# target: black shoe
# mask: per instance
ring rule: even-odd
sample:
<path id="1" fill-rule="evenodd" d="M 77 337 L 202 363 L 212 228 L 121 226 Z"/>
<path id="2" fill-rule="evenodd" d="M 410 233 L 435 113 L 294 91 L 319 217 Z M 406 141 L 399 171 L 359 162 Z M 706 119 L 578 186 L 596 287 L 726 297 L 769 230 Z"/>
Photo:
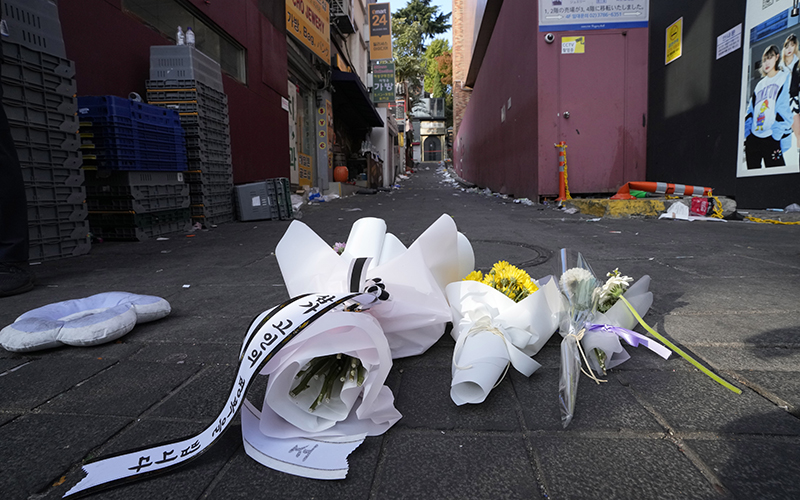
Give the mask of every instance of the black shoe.
<path id="1" fill-rule="evenodd" d="M 29 291 L 34 287 L 33 278 L 30 272 L 20 266 L 28 267 L 26 263 L 18 265 L 7 263 L 0 263 L 0 297 L 11 296 Z"/>

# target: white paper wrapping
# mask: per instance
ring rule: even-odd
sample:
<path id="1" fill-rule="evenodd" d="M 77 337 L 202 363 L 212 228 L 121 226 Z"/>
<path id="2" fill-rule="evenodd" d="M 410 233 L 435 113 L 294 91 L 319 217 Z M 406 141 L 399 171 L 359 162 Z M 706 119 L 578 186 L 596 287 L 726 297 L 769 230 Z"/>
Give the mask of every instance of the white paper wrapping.
<path id="1" fill-rule="evenodd" d="M 554 280 L 550 277 L 540 280 L 539 290 L 517 303 L 499 291 L 487 285 L 474 281 L 458 281 L 447 286 L 446 293 L 452 309 L 454 325 L 452 334 L 456 342 L 452 367 L 451 399 L 458 405 L 482 403 L 503 374 L 509 364 L 526 376 L 530 376 L 540 365 L 529 357 L 536 354 L 558 328 L 563 306 L 563 299 Z"/>
<path id="2" fill-rule="evenodd" d="M 362 313 L 334 311 L 327 314 L 308 327 L 266 364 L 260 374 L 269 376 L 259 429 L 264 435 L 278 438 L 344 436 L 356 434 L 380 435 L 402 416 L 393 406 L 394 399 L 390 389 L 383 385 L 392 365 L 388 343 L 377 321 L 368 314 Z M 290 395 L 298 372 L 315 357 L 334 355 L 339 353 L 358 358 L 368 373 L 361 387 L 354 382 L 345 382 L 338 397 L 322 403 L 313 412 L 309 409 L 321 386 L 323 377 L 315 381 L 295 398 Z"/>
<path id="3" fill-rule="evenodd" d="M 290 296 L 320 291 L 333 292 L 349 291 L 348 271 L 351 261 L 358 257 L 369 257 L 373 259 L 366 274 L 366 278 L 380 278 L 390 296 L 389 301 L 368 311 L 379 321 L 388 340 L 394 358 L 421 354 L 440 338 L 452 316 L 444 294 L 444 288 L 448 283 L 462 279 L 474 267 L 474 256 L 467 238 L 459 234 L 452 218 L 445 214 L 440 217 L 406 249 L 394 235 L 387 233 L 384 221 L 373 218 L 360 219 L 354 223 L 341 256 L 307 226 L 294 220 L 276 248 L 276 256 Z"/>

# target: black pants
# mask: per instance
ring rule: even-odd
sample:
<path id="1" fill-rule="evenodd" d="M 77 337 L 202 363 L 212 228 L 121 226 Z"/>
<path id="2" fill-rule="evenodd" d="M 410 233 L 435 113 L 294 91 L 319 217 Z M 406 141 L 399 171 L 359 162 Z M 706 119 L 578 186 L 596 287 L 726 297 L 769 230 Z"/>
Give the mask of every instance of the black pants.
<path id="1" fill-rule="evenodd" d="M 26 196 L 24 183 L 21 168 L 4 107 L 0 104 L 0 262 L 7 263 L 23 263 L 29 260 L 29 243 Z M 0 84 L 0 102 L 2 102 L 2 88 Z"/>
<path id="2" fill-rule="evenodd" d="M 765 167 L 785 166 L 785 162 L 781 148 L 780 142 L 771 137 L 763 138 L 759 138 L 752 134 L 745 139 L 745 152 L 747 167 L 748 170 L 761 168 L 761 162 L 763 159 Z"/>

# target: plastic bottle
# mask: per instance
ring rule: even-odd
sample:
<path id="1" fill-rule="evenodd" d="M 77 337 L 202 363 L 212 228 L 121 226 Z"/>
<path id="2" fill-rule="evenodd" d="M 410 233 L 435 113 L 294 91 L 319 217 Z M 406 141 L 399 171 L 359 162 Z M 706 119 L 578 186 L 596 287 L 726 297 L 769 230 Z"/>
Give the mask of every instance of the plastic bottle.
<path id="1" fill-rule="evenodd" d="M 181 27 L 179 25 L 177 29 L 176 40 L 176 45 L 184 45 L 185 43 L 185 36 L 183 31 Z"/>
<path id="2" fill-rule="evenodd" d="M 187 27 L 186 34 L 185 33 L 186 44 L 190 46 L 195 46 L 195 34 L 191 27 Z"/>

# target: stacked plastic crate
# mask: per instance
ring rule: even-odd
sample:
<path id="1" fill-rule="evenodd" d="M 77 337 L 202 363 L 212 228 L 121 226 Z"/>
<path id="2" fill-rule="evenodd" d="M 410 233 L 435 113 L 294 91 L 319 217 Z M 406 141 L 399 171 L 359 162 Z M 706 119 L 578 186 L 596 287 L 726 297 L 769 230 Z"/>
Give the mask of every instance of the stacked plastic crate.
<path id="1" fill-rule="evenodd" d="M 79 147 L 75 92 L 75 64 L 66 58 L 56 3 L 46 0 L 3 0 L 2 5 L 3 30 L 2 45 L 2 74 L 3 104 L 21 164 L 27 199 L 30 245 L 30 258 L 33 262 L 87 254 L 91 248 Z"/>
<path id="2" fill-rule="evenodd" d="M 218 63 L 193 47 L 181 46 L 151 46 L 151 61 L 150 78 L 147 82 L 147 103 L 178 111 L 186 135 L 189 172 L 185 175 L 190 188 L 192 219 L 206 227 L 234 220 L 233 184 L 227 97 L 223 91 L 221 71 Z"/>
<path id="3" fill-rule="evenodd" d="M 111 240 L 142 240 L 179 231 L 188 231 L 191 227 L 189 191 L 183 177 L 187 164 L 184 133 L 177 112 L 115 96 L 82 96 L 78 98 L 81 145 L 83 153 L 90 223 L 92 232 L 95 237 Z"/>
<path id="4" fill-rule="evenodd" d="M 288 220 L 293 218 L 293 212 L 291 201 L 290 184 L 288 178 L 276 178 L 263 181 L 239 185 L 235 186 L 236 202 L 236 214 L 238 219 L 242 221 L 259 220 Z"/>

